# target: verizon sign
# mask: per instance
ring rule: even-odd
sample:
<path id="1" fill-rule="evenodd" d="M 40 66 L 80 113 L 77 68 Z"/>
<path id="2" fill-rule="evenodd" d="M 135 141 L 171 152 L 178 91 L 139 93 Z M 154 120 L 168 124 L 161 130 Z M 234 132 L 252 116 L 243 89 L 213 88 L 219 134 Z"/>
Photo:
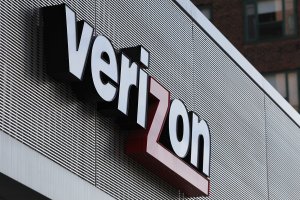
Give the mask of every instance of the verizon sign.
<path id="1" fill-rule="evenodd" d="M 102 35 L 94 36 L 94 28 L 84 21 L 76 22 L 76 15 L 68 6 L 62 4 L 56 6 L 46 7 L 42 9 L 44 32 L 44 47 L 46 64 L 49 73 L 56 79 L 74 81 L 77 92 L 86 98 L 95 100 L 103 110 L 111 110 L 110 114 L 129 125 L 134 131 L 130 134 L 126 143 L 125 152 L 130 156 L 145 166 L 177 188 L 184 192 L 189 196 L 209 195 L 210 132 L 207 123 L 194 112 L 188 112 L 183 102 L 178 99 L 170 100 L 170 92 L 146 72 L 149 67 L 150 52 L 142 46 L 116 50 L 108 38 Z"/>

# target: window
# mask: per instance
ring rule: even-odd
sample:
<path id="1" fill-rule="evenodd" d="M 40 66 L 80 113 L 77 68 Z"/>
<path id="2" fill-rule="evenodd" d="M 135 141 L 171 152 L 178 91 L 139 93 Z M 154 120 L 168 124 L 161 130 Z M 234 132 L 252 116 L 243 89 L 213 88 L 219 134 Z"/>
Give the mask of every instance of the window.
<path id="1" fill-rule="evenodd" d="M 203 15 L 207 17 L 211 22 L 212 19 L 212 11 L 211 6 L 207 5 L 197 5 L 197 8 L 201 11 Z"/>
<path id="2" fill-rule="evenodd" d="M 246 0 L 245 7 L 245 23 L 246 41 L 254 41 L 275 38 L 285 37 L 292 36 L 296 34 L 296 0 Z"/>
<path id="3" fill-rule="evenodd" d="M 297 71 L 294 71 L 290 72 L 285 72 L 265 75 L 265 77 L 269 82 L 285 99 L 298 111 L 299 111 L 299 92 L 298 81 L 299 83 L 298 77 L 298 73 Z"/>

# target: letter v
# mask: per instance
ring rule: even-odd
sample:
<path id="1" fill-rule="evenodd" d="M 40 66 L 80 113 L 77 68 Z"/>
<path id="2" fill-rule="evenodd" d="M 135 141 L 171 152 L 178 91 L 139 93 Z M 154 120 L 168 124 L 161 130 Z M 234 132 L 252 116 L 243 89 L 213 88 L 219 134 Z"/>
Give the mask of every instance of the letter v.
<path id="1" fill-rule="evenodd" d="M 92 36 L 93 30 L 93 28 L 85 22 L 83 22 L 83 26 L 81 34 L 80 40 L 78 40 L 76 23 L 76 18 L 75 14 L 71 9 L 66 6 L 65 5 L 66 13 L 67 37 L 68 47 L 68 49 L 69 71 L 76 77 L 81 80 L 84 70 L 86 62 Z M 79 41 L 79 45 L 78 46 L 77 41 Z"/>

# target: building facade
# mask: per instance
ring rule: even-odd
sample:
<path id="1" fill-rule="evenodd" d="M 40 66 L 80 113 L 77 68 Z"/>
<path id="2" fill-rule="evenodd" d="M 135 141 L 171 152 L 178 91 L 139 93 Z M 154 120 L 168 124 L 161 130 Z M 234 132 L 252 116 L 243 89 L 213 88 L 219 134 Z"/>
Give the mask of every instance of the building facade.
<path id="1" fill-rule="evenodd" d="M 300 197 L 300 146 L 300 116 L 292 107 L 200 11 L 190 1 L 180 0 L 119 1 L 115 0 L 53 1 L 32 0 L 28 1 L 3 1 L 0 7 L 0 106 L 0 199 L 177 199 L 296 199 Z M 137 130 L 150 131 L 159 129 L 151 155 L 144 139 L 149 139 L 149 134 L 136 134 Z M 142 98 L 145 90 L 149 96 L 144 107 L 130 97 L 137 94 Z M 193 159 L 193 143 L 201 147 L 197 155 L 199 167 L 195 167 Z M 200 126 L 200 136 L 194 139 L 194 125 Z M 61 8 L 48 15 L 45 10 L 54 6 Z M 137 116 L 131 120 L 130 115 L 132 107 Z M 126 52 L 132 47 L 138 47 L 140 51 Z M 162 109 L 170 117 L 160 118 Z M 145 107 L 146 118 L 138 117 Z M 145 147 L 148 154 L 139 154 Z M 194 195 L 194 186 L 201 195 Z M 176 102 L 180 109 L 172 109 Z M 104 89 L 107 85 L 111 85 L 110 90 Z M 212 13 L 213 20 L 218 13 Z M 144 118 L 148 124 L 143 126 Z M 116 79 L 113 74 L 120 74 Z M 208 161 L 208 168 L 203 164 Z M 130 76 L 125 74 L 134 71 Z M 137 122 L 143 125 L 136 127 Z M 140 81 L 146 76 L 146 81 Z M 177 111 L 177 117 L 172 118 Z M 127 84 L 127 91 L 123 86 Z"/>

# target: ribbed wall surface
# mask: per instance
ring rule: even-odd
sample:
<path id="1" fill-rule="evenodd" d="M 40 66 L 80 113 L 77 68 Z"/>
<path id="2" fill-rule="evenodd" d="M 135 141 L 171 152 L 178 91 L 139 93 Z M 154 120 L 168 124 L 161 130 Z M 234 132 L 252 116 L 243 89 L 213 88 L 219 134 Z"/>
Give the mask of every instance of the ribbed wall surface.
<path id="1" fill-rule="evenodd" d="M 103 34 L 109 38 L 116 49 L 138 45 L 142 45 L 150 51 L 150 68 L 146 71 L 171 92 L 171 97 L 183 100 L 189 110 L 193 110 L 209 123 L 211 134 L 211 190 L 209 198 L 194 198 L 202 199 L 296 199 L 300 197 L 299 173 L 300 151 L 299 147 L 300 137 L 299 127 L 295 125 L 227 55 L 171 0 L 118 1 L 108 0 L 66 1 L 66 3 L 77 13 L 77 18 L 88 21 L 95 29 L 95 34 Z M 39 8 L 44 6 L 58 4 L 62 1 L 2 1 L 0 8 L 0 129 L 31 147 L 117 199 L 180 199 L 185 196 L 124 154 L 124 141 L 128 133 L 122 130 L 114 119 L 103 115 L 94 103 L 79 101 L 72 90 L 71 84 L 58 82 L 50 78 L 45 71 L 41 31 L 43 25 L 39 21 Z"/>
<path id="2" fill-rule="evenodd" d="M 264 117 L 264 94 L 211 40 L 196 26 L 194 26 L 194 48 L 195 84 L 195 110 L 204 119 L 208 121 L 211 133 L 211 195 L 209 199 L 265 199 L 267 196 L 267 180 Z"/>
<path id="3" fill-rule="evenodd" d="M 150 0 L 146 1 L 97 1 L 97 10 L 101 10 L 101 14 L 97 15 L 97 35 L 102 34 L 110 38 L 115 48 L 117 49 L 139 45 L 143 45 L 146 49 L 150 51 L 150 68 L 146 71 L 153 76 L 171 92 L 173 97 L 183 99 L 191 107 L 193 101 L 188 97 L 192 95 L 192 90 L 186 88 L 192 84 L 192 70 L 186 70 L 185 73 L 180 73 L 184 68 L 181 66 L 190 66 L 192 69 L 192 22 L 174 3 L 166 1 L 154 2 Z M 97 143 L 100 148 L 97 152 L 97 186 L 106 191 L 116 198 L 125 199 L 175 199 L 179 193 L 157 177 L 152 175 L 139 164 L 130 159 L 124 154 L 123 145 L 127 133 L 117 128 L 110 128 L 117 126 L 112 120 L 102 121 L 100 116 L 97 126 L 99 135 L 97 135 Z M 107 173 L 107 169 L 114 169 L 113 174 Z M 151 16 L 161 16 L 164 20 L 160 18 L 154 18 Z M 148 191 L 146 192 L 137 192 L 133 193 L 132 191 Z M 184 23 L 178 23 L 179 20 Z M 177 44 L 173 41 L 179 41 Z M 136 23 L 142 21 L 144 23 Z"/>
<path id="4" fill-rule="evenodd" d="M 6 133 L 11 135 L 45 155 L 91 183 L 95 184 L 95 105 L 82 102 L 75 98 L 70 85 L 55 82 L 45 73 L 43 59 L 41 31 L 39 27 L 38 9 L 43 5 L 40 1 L 38 6 L 36 2 L 24 1 L 16 2 L 10 1 L 6 1 L 1 3 L 1 18 L 5 23 L 1 24 L 1 59 L 3 63 L 1 63 L 1 98 L 1 129 Z M 91 10 L 94 10 L 91 4 Z"/>
<path id="5" fill-rule="evenodd" d="M 300 166 L 300 140 L 299 127 L 292 123 L 288 117 L 279 109 L 277 105 L 272 102 L 269 98 L 266 98 L 266 127 L 267 133 L 268 161 L 269 189 L 270 199 L 299 199 L 300 195 Z"/>

